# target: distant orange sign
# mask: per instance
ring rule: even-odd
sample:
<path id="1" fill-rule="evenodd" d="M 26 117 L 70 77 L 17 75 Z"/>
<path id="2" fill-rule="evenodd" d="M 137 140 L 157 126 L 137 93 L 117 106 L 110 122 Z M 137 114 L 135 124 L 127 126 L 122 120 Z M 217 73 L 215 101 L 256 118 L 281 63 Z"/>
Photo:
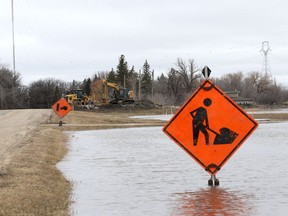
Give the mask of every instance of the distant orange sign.
<path id="1" fill-rule="evenodd" d="M 252 133 L 257 128 L 258 123 L 230 98 L 213 83 L 209 80 L 205 80 L 201 85 L 170 120 L 163 129 L 164 133 L 168 135 L 171 138 L 181 147 L 199 164 L 211 175 L 215 175 L 220 169 Z"/>
<path id="2" fill-rule="evenodd" d="M 52 107 L 52 108 L 57 115 L 61 118 L 62 118 L 68 114 L 72 109 L 68 102 L 63 98 L 62 98 L 56 102 Z"/>

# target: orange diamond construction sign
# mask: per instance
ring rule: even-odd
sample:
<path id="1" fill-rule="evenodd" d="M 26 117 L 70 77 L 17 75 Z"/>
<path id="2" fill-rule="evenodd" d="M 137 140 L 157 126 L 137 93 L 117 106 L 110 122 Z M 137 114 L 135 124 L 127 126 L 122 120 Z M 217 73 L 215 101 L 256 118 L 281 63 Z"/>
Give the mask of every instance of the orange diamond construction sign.
<path id="1" fill-rule="evenodd" d="M 200 86 L 184 104 L 164 127 L 162 131 L 166 134 L 211 175 L 215 175 L 220 169 L 231 157 L 258 126 L 258 123 L 227 95 L 210 80 L 205 80 Z"/>
<path id="2" fill-rule="evenodd" d="M 52 108 L 57 115 L 61 118 L 62 118 L 68 114 L 72 109 L 68 102 L 63 98 L 62 98 L 56 102 L 52 107 Z"/>

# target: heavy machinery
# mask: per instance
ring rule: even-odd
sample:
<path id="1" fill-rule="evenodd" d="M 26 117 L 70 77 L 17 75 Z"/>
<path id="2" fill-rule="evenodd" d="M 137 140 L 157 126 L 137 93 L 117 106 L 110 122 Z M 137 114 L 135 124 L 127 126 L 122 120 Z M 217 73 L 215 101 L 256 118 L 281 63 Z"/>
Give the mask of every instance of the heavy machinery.
<path id="1" fill-rule="evenodd" d="M 90 104 L 91 102 L 92 104 L 92 97 L 90 97 L 85 94 L 83 94 L 83 90 L 81 89 L 75 89 L 77 90 L 73 90 L 66 95 L 65 94 L 65 98 L 69 104 L 73 107 L 77 106 L 78 107 Z"/>
<path id="2" fill-rule="evenodd" d="M 101 105 L 114 104 L 125 104 L 134 103 L 134 92 L 126 88 L 121 88 L 115 83 L 111 82 L 107 82 L 107 80 L 103 79 L 102 80 L 98 80 L 93 83 L 92 89 L 93 93 L 93 97 L 94 101 L 98 101 Z"/>
<path id="3" fill-rule="evenodd" d="M 107 104 L 110 103 L 114 104 L 125 103 L 134 103 L 134 93 L 126 88 L 119 88 L 119 87 L 116 83 L 108 82 L 105 80 L 103 80 L 103 96 L 102 100 L 103 104 Z M 110 87 L 113 91 L 112 96 L 111 94 L 111 90 L 109 90 Z"/>

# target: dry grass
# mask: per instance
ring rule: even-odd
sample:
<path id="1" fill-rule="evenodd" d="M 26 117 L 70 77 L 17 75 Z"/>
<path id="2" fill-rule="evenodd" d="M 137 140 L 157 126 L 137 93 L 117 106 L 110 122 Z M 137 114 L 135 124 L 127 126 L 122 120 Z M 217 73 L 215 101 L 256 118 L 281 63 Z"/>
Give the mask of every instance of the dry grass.
<path id="1" fill-rule="evenodd" d="M 288 114 L 286 113 L 267 113 L 265 114 L 254 114 L 253 117 L 259 119 L 269 119 L 271 121 L 288 121 Z"/>
<path id="2" fill-rule="evenodd" d="M 65 117 L 63 119 L 63 128 L 66 130 L 82 130 L 101 129 L 114 128 L 150 126 L 163 126 L 166 122 L 159 120 L 129 118 L 132 116 L 139 115 L 143 115 L 162 114 L 162 109 L 154 109 L 152 110 L 146 110 L 140 111 L 138 110 L 134 112 L 128 111 L 129 112 L 109 111 L 93 111 L 95 112 L 89 111 L 74 111 L 70 113 Z M 55 114 L 51 119 L 51 123 L 58 126 L 59 119 Z"/>
<path id="3" fill-rule="evenodd" d="M 23 141 L 18 147 L 19 151 L 13 156 L 12 161 L 4 175 L 2 175 L 0 185 L 0 215 L 54 215 L 60 216 L 69 214 L 69 200 L 70 186 L 55 165 L 66 153 L 65 141 L 65 137 L 61 131 L 57 129 L 45 128 L 46 127 L 40 128 L 33 132 L 33 137 Z"/>

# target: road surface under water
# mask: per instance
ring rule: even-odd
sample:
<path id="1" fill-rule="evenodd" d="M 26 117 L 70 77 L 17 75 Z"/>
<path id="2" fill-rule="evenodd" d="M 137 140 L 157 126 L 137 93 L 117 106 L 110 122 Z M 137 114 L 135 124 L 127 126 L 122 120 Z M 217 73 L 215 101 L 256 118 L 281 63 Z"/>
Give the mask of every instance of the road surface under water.
<path id="1" fill-rule="evenodd" d="M 248 139 L 216 175 L 220 181 L 220 187 L 209 187 L 207 182 L 210 177 L 201 167 L 163 133 L 161 127 L 119 129 L 75 132 L 70 132 L 69 153 L 57 166 L 73 184 L 71 215 L 119 215 L 123 216 L 132 215 L 171 215 L 175 216 L 206 215 L 262 215 L 287 215 L 288 207 L 288 175 L 287 171 L 288 157 L 288 140 L 286 136 L 288 127 L 288 123 L 284 123 L 274 123 L 260 124 L 258 129 Z"/>

